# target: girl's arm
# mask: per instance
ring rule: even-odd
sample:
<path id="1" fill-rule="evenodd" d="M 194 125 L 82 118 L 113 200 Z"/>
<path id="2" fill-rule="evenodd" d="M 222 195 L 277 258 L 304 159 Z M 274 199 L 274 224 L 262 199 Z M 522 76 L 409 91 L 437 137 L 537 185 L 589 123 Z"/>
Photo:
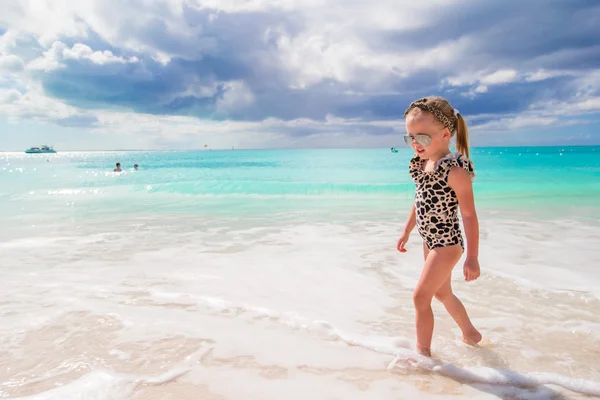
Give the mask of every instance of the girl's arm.
<path id="1" fill-rule="evenodd" d="M 467 245 L 466 254 L 467 259 L 478 259 L 479 237 L 479 229 L 478 220 L 474 203 L 474 197 L 472 187 L 472 182 L 471 177 L 467 171 L 459 167 L 455 167 L 450 170 L 448 177 L 448 184 L 453 189 L 457 196 L 464 227 Z"/>
<path id="2" fill-rule="evenodd" d="M 410 210 L 409 216 L 406 223 L 403 231 L 397 243 L 397 247 L 398 251 L 402 252 L 406 252 L 405 246 L 410 236 L 411 231 L 412 231 L 416 224 L 416 219 L 414 201 Z"/>

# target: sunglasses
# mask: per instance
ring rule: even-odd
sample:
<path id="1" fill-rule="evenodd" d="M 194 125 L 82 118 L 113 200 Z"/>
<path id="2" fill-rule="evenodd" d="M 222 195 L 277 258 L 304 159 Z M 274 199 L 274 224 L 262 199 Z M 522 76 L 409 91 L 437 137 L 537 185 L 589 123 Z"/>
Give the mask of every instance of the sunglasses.
<path id="1" fill-rule="evenodd" d="M 420 145 L 424 147 L 430 146 L 431 142 L 431 138 L 429 135 L 425 134 L 418 134 L 413 136 L 411 135 L 405 135 L 404 138 L 405 143 L 411 147 L 413 140 Z"/>

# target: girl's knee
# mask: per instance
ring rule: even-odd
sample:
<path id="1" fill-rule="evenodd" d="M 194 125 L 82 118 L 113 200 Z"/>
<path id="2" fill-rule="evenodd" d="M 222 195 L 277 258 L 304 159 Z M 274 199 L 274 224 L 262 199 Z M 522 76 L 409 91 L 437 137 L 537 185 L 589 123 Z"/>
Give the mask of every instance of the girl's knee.
<path id="1" fill-rule="evenodd" d="M 413 302 L 415 306 L 415 308 L 419 309 L 420 308 L 425 308 L 430 306 L 432 301 L 433 296 L 429 293 L 420 290 L 416 290 L 413 294 Z"/>
<path id="2" fill-rule="evenodd" d="M 443 303 L 452 298 L 453 294 L 452 291 L 438 291 L 440 292 L 436 292 L 434 296 L 437 300 Z"/>

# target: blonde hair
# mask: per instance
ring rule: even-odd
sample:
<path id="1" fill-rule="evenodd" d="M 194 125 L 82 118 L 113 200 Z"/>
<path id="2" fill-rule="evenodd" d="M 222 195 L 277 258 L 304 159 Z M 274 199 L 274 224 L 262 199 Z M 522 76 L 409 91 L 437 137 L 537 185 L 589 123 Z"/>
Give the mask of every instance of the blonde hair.
<path id="1" fill-rule="evenodd" d="M 441 124 L 449 130 L 452 136 L 456 135 L 456 145 L 457 151 L 467 158 L 469 158 L 468 130 L 466 122 L 460 113 L 450 105 L 448 101 L 441 97 L 426 97 L 414 101 L 405 112 L 404 116 L 406 117 L 410 114 L 420 112 L 425 112 L 434 116 L 438 121 Z"/>

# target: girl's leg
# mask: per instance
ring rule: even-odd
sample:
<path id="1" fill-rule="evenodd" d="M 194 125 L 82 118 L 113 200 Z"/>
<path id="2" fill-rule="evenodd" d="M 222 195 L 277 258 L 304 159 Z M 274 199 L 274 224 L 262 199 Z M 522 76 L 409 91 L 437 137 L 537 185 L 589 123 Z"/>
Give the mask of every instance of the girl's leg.
<path id="1" fill-rule="evenodd" d="M 461 301 L 453 293 L 451 285 L 451 278 L 449 277 L 442 285 L 435 294 L 436 299 L 443 303 L 444 306 L 447 311 L 455 321 L 461 330 L 463 335 L 463 341 L 468 344 L 473 345 L 477 344 L 482 339 L 481 335 L 473 325 L 469 318 L 465 308 Z"/>
<path id="2" fill-rule="evenodd" d="M 430 356 L 430 348 L 434 325 L 433 313 L 431 307 L 431 302 L 434 296 L 450 276 L 452 270 L 462 255 L 462 248 L 458 245 L 448 247 L 432 249 L 427 255 L 422 273 L 413 295 L 413 301 L 415 306 L 416 312 L 417 350 L 423 355 Z"/>

